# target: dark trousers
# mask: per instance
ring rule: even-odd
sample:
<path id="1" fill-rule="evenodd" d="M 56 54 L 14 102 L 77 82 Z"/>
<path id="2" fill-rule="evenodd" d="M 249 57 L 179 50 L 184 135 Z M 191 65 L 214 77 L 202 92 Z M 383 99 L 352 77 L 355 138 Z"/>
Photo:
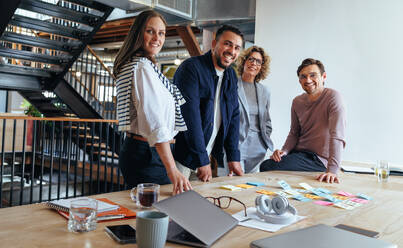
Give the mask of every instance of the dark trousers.
<path id="1" fill-rule="evenodd" d="M 122 172 L 125 181 L 129 187 L 134 187 L 141 183 L 154 183 L 162 185 L 171 183 L 167 175 L 166 170 L 155 148 L 156 147 L 150 147 L 148 143 L 143 141 L 136 140 L 128 137 L 124 142 L 119 155 L 119 167 Z M 171 151 L 173 148 L 173 144 L 171 144 Z"/>
<path id="2" fill-rule="evenodd" d="M 293 150 L 287 155 L 282 157 L 281 162 L 276 162 L 271 159 L 266 160 L 262 163 L 260 167 L 260 171 L 269 171 L 273 170 L 290 171 L 326 171 L 326 167 L 324 165 L 314 152 L 306 151 L 299 151 Z"/>

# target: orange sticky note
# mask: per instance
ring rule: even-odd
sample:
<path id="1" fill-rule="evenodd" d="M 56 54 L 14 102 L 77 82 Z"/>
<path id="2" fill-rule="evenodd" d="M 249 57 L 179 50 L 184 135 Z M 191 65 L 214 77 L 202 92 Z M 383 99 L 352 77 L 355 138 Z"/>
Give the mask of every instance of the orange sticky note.
<path id="1" fill-rule="evenodd" d="M 263 190 L 264 189 L 256 191 L 257 193 L 269 195 L 276 195 L 276 193 L 271 191 Z"/>
<path id="2" fill-rule="evenodd" d="M 252 188 L 256 187 L 255 186 L 244 184 L 240 184 L 235 186 L 246 189 Z"/>

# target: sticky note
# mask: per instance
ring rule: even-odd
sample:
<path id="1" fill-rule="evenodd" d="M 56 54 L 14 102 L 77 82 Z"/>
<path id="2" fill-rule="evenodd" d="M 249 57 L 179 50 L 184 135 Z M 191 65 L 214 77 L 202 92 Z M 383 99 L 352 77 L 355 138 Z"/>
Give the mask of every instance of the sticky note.
<path id="1" fill-rule="evenodd" d="M 232 191 L 241 190 L 242 190 L 242 188 L 231 185 L 223 185 L 219 187 L 222 189 L 224 189 Z"/>
<path id="2" fill-rule="evenodd" d="M 316 189 L 313 189 L 312 192 L 317 195 L 326 199 L 330 200 L 332 202 L 338 202 L 341 201 L 337 199 L 328 194 L 323 193 L 320 191 Z"/>
<path id="3" fill-rule="evenodd" d="M 266 185 L 264 183 L 260 182 L 247 182 L 246 184 L 254 186 L 261 186 Z"/>
<path id="4" fill-rule="evenodd" d="M 305 183 L 300 183 L 299 185 L 306 190 L 311 191 L 313 190 L 313 186 L 312 188 L 309 184 Z"/>
<path id="5" fill-rule="evenodd" d="M 256 186 L 245 184 L 240 184 L 235 186 L 238 187 L 246 189 L 252 188 L 256 187 Z"/>
<path id="6" fill-rule="evenodd" d="M 368 196 L 364 194 L 358 193 L 360 194 L 356 194 L 356 196 L 357 196 L 364 199 L 368 200 L 372 200 L 372 197 Z"/>
<path id="7" fill-rule="evenodd" d="M 285 189 L 284 192 L 288 193 L 286 194 L 295 195 L 299 195 L 301 194 L 293 189 Z"/>
<path id="8" fill-rule="evenodd" d="M 340 200 L 345 200 L 349 199 L 349 197 L 336 194 L 333 194 L 332 196 L 337 199 Z"/>
<path id="9" fill-rule="evenodd" d="M 337 202 L 339 203 L 335 203 L 334 206 L 345 209 L 350 210 L 354 209 L 354 207 L 349 205 L 342 202 Z"/>
<path id="10" fill-rule="evenodd" d="M 316 188 L 316 190 L 318 190 L 323 193 L 327 194 L 331 194 L 332 192 L 329 190 L 322 188 Z"/>
<path id="11" fill-rule="evenodd" d="M 311 191 L 306 190 L 302 189 L 295 189 L 296 191 L 304 194 L 310 193 Z"/>
<path id="12" fill-rule="evenodd" d="M 340 191 L 336 193 L 340 195 L 342 196 L 351 197 L 355 196 L 352 194 L 344 191 Z"/>
<path id="13" fill-rule="evenodd" d="M 365 204 L 369 202 L 368 200 L 360 198 L 350 198 L 351 201 L 363 204 Z"/>
<path id="14" fill-rule="evenodd" d="M 318 200 L 320 201 L 314 201 L 313 203 L 317 204 L 318 205 L 326 206 L 330 206 L 334 204 L 331 202 L 326 201 L 322 201 Z"/>
<path id="15" fill-rule="evenodd" d="M 344 203 L 351 206 L 355 208 L 356 207 L 358 207 L 362 205 L 361 203 L 355 202 L 350 200 L 346 200 L 342 202 Z"/>
<path id="16" fill-rule="evenodd" d="M 269 195 L 276 195 L 276 193 L 271 191 L 263 190 L 264 189 L 256 191 L 257 193 Z"/>
<path id="17" fill-rule="evenodd" d="M 304 194 L 305 197 L 309 199 L 315 200 L 324 199 L 322 197 L 311 194 Z"/>
<path id="18" fill-rule="evenodd" d="M 277 182 L 284 190 L 288 190 L 292 188 L 291 187 L 288 183 L 283 180 Z"/>
<path id="19" fill-rule="evenodd" d="M 312 200 L 308 198 L 307 198 L 300 194 L 296 194 L 298 195 L 292 195 L 292 198 L 296 199 L 296 200 L 304 202 L 308 202 Z"/>

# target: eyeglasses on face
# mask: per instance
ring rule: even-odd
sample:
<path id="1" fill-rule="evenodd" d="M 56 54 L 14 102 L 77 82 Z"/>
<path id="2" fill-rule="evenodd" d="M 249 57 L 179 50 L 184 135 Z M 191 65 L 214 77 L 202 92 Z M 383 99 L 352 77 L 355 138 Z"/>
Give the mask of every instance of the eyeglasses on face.
<path id="1" fill-rule="evenodd" d="M 247 61 L 250 63 L 256 63 L 256 65 L 260 65 L 259 66 L 263 64 L 263 61 L 260 59 L 255 58 L 251 56 L 247 58 Z"/>
<path id="2" fill-rule="evenodd" d="M 223 209 L 228 209 L 232 201 L 238 202 L 239 203 L 243 205 L 245 217 L 247 216 L 246 206 L 244 203 L 237 199 L 229 196 L 221 196 L 217 197 L 204 197 L 215 205 Z"/>

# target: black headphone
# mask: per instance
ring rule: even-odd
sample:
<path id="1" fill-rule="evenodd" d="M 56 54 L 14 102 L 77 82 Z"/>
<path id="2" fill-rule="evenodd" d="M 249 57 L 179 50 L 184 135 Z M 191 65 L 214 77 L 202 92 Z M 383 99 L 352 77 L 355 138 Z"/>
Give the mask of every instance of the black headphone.
<path id="1" fill-rule="evenodd" d="M 297 213 L 296 208 L 289 204 L 288 199 L 282 196 L 277 196 L 271 199 L 266 195 L 259 195 L 255 200 L 256 210 L 259 217 L 263 219 L 267 222 L 274 224 L 288 224 L 294 221 L 296 217 Z"/>

